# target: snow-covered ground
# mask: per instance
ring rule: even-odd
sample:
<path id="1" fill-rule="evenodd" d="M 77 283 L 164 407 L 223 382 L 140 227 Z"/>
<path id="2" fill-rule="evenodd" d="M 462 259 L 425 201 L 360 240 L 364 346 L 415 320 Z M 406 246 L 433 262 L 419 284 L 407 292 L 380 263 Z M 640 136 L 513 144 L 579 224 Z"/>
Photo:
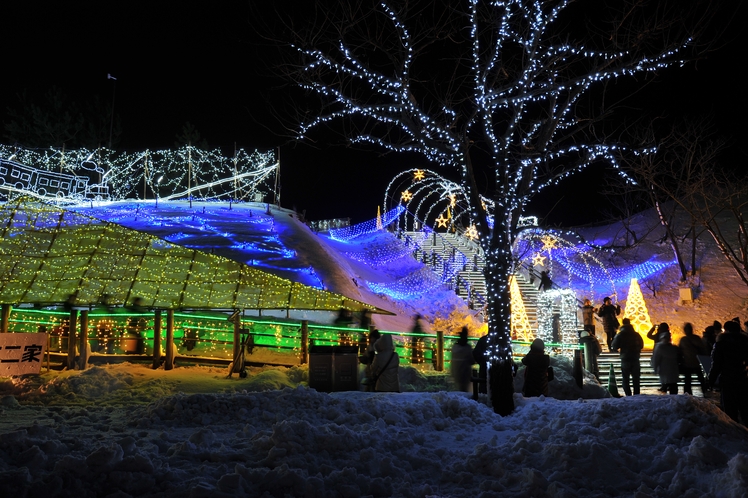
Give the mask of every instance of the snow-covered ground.
<path id="1" fill-rule="evenodd" d="M 180 496 L 199 497 L 262 496 L 272 497 L 363 496 L 446 497 L 479 496 L 711 496 L 742 497 L 748 488 L 748 430 L 727 418 L 712 401 L 689 396 L 643 395 L 627 398 L 567 399 L 514 397 L 517 406 L 512 416 L 500 417 L 482 399 L 474 402 L 467 393 L 446 391 L 444 377 L 420 375 L 411 368 L 400 368 L 407 390 L 420 381 L 420 392 L 386 393 L 344 392 L 324 394 L 302 385 L 307 373 L 301 368 L 252 369 L 247 379 L 227 378 L 225 369 L 181 366 L 169 372 L 136 365 L 123 364 L 2 382 L 0 421 L 0 476 L 4 497 L 40 496 Z M 575 391 L 601 396 L 600 387 L 587 383 L 582 391 L 573 384 L 570 374 L 556 363 L 557 379 L 551 382 L 551 395 L 574 396 Z M 433 385 L 441 391 L 423 392 Z"/>
<path id="2" fill-rule="evenodd" d="M 515 393 L 516 410 L 506 418 L 495 414 L 483 398 L 473 401 L 468 393 L 455 392 L 446 375 L 400 367 L 401 393 L 319 392 L 306 387 L 307 368 L 250 368 L 248 378 L 228 377 L 226 368 L 179 366 L 169 371 L 128 364 L 93 367 L 83 371 L 52 372 L 20 379 L 0 379 L 0 495 L 19 498 L 27 496 L 216 496 L 408 496 L 424 497 L 499 496 L 707 496 L 748 497 L 748 430 L 725 416 L 713 400 L 684 395 L 672 396 L 651 394 L 615 399 L 587 375 L 583 389 L 574 384 L 569 363 L 554 357 L 556 375 L 547 398 L 526 399 Z M 250 249 L 251 264 L 283 273 L 398 313 L 391 317 L 375 316 L 376 325 L 386 330 L 406 330 L 415 311 L 431 318 L 455 305 L 448 292 L 437 288 L 421 299 L 399 302 L 372 293 L 363 282 L 396 278 L 408 262 L 390 262 L 378 271 L 342 254 L 341 246 L 305 228 L 293 213 L 254 206 L 253 225 L 272 227 L 278 233 L 262 239 L 240 234 L 236 227 L 243 223 L 236 207 L 216 206 L 213 221 L 200 221 L 196 211 L 174 215 L 195 225 L 176 230 L 166 221 L 148 224 L 149 230 L 167 239 L 192 238 L 191 246 L 211 245 L 216 253 Z M 653 290 L 642 284 L 652 322 L 693 322 L 699 332 L 714 319 L 722 321 L 746 314 L 746 290 L 707 242 L 702 240 L 696 302 L 683 304 L 678 301 L 679 284 L 672 267 L 658 275 Z M 619 263 L 665 256 L 670 247 L 658 241 L 656 229 L 645 243 L 630 251 L 620 250 L 608 259 Z M 614 241 L 621 227 L 586 228 L 586 240 Z M 119 223 L 144 230 L 143 219 L 159 214 L 140 210 L 137 215 L 122 213 Z M 616 296 L 625 304 L 625 285 Z M 653 220 L 642 216 L 641 227 Z M 592 293 L 611 294 L 602 287 Z M 521 370 L 514 389 L 519 393 Z"/>

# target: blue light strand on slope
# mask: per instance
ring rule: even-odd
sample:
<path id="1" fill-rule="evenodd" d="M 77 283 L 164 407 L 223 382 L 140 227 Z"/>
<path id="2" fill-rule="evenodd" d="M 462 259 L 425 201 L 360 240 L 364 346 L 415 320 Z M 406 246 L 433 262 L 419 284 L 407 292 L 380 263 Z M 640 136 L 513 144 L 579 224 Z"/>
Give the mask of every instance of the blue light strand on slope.
<path id="1" fill-rule="evenodd" d="M 398 239 L 396 241 L 386 245 L 374 247 L 368 247 L 359 252 L 347 251 L 343 253 L 346 257 L 365 264 L 374 268 L 383 266 L 398 260 L 404 257 L 409 257 L 413 251 L 411 248 L 405 247 Z"/>
<path id="2" fill-rule="evenodd" d="M 373 292 L 386 295 L 393 299 L 400 300 L 404 300 L 419 297 L 428 291 L 436 288 L 442 285 L 441 279 L 432 272 L 430 268 L 424 266 L 423 268 L 393 283 L 385 284 L 370 282 L 366 282 L 367 285 Z"/>
<path id="3" fill-rule="evenodd" d="M 600 269 L 595 268 L 574 263 L 567 259 L 557 257 L 555 260 L 569 272 L 582 280 L 586 282 L 593 283 L 604 281 L 610 279 L 617 283 L 628 283 L 632 278 L 636 278 L 641 281 L 675 264 L 675 260 L 667 262 L 659 262 L 650 260 L 624 268 L 607 268 L 607 275 Z"/>
<path id="4" fill-rule="evenodd" d="M 379 230 L 377 220 L 375 219 L 344 228 L 330 230 L 329 234 L 331 239 L 344 242 L 366 234 L 372 233 Z M 386 227 L 396 220 L 405 209 L 402 205 L 399 205 L 382 215 L 382 227 Z"/>
<path id="5" fill-rule="evenodd" d="M 454 280 L 467 262 L 467 258 L 462 253 L 457 253 L 459 256 L 455 258 L 449 258 L 442 263 L 442 270 L 441 275 L 437 275 L 433 269 L 425 265 L 417 271 L 412 273 L 407 276 L 392 283 L 385 284 L 372 282 L 365 282 L 370 289 L 377 293 L 386 295 L 394 299 L 406 299 L 419 297 L 431 290 Z"/>

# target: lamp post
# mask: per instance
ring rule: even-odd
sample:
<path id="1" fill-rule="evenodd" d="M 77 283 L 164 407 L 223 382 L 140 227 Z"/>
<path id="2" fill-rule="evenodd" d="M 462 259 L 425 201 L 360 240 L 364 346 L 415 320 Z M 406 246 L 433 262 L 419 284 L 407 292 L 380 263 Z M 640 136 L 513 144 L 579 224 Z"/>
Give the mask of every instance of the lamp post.
<path id="1" fill-rule="evenodd" d="M 162 175 L 157 179 L 156 186 L 156 198 L 155 207 L 158 208 L 158 202 L 160 190 L 160 184 L 163 179 L 163 175 Z"/>
<path id="2" fill-rule="evenodd" d="M 114 81 L 113 86 L 113 92 L 111 112 L 110 128 L 109 147 L 108 145 L 109 150 L 112 150 L 113 123 L 114 117 L 114 108 L 116 92 L 116 84 L 117 78 L 113 77 L 111 74 L 107 74 L 107 79 L 110 79 Z"/>

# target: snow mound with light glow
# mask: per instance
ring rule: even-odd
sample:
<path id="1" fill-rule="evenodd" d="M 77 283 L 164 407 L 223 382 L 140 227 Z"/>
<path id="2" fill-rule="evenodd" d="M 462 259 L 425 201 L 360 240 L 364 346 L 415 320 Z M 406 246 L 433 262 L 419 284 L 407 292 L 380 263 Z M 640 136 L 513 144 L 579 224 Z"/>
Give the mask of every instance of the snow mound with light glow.
<path id="1" fill-rule="evenodd" d="M 705 496 L 743 496 L 748 482 L 748 430 L 729 420 L 713 402 L 689 396 L 651 396 L 563 401 L 545 397 L 526 399 L 515 393 L 515 413 L 501 418 L 483 400 L 473 401 L 467 393 L 451 392 L 368 393 L 360 392 L 321 393 L 295 382 L 300 372 L 282 368 L 254 369 L 247 379 L 227 378 L 225 369 L 192 367 L 157 372 L 143 366 L 117 365 L 61 375 L 47 374 L 39 386 L 26 385 L 27 392 L 4 396 L 0 405 L 0 474 L 7 496 L 309 496 Z M 573 380 L 562 370 L 551 385 L 570 392 Z M 73 387 L 82 394 L 70 399 Z"/>

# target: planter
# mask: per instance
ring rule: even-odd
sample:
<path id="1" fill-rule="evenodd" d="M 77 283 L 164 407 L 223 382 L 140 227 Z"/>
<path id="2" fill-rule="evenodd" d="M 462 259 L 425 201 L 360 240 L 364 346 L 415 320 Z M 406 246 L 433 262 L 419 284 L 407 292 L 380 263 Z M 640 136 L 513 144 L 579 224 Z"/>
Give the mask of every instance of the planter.
<path id="1" fill-rule="evenodd" d="M 143 339 L 138 337 L 122 337 L 120 343 L 121 348 L 124 354 L 143 354 Z"/>

